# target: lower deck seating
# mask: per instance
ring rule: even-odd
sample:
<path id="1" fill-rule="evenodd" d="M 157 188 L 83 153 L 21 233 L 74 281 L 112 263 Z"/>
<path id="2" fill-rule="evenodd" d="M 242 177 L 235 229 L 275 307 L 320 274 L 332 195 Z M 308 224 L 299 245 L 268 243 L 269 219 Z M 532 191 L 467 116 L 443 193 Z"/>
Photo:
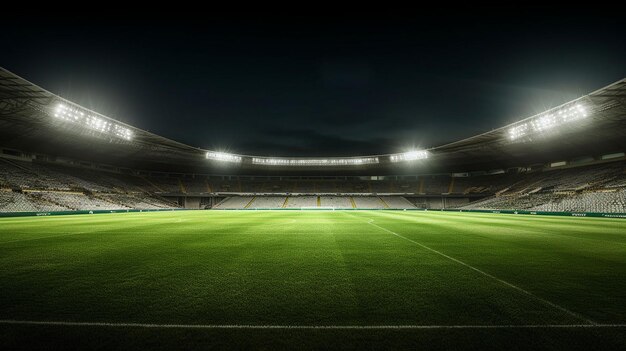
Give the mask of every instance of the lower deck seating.
<path id="1" fill-rule="evenodd" d="M 136 194 L 117 194 L 113 193 L 107 194 L 88 195 L 83 193 L 55 191 L 34 191 L 16 192 L 9 189 L 0 190 L 0 212 L 45 212 L 64 211 L 87 210 L 111 210 L 144 209 L 148 210 L 159 209 L 167 209 L 176 207 L 176 205 L 163 200 L 140 193 Z"/>
<path id="2" fill-rule="evenodd" d="M 388 208 L 399 209 L 406 209 L 415 208 L 417 207 L 405 198 L 400 196 L 381 196 L 380 198 L 383 202 L 387 204 Z"/>
<path id="3" fill-rule="evenodd" d="M 379 197 L 369 196 L 354 196 L 352 197 L 356 206 L 356 208 L 375 209 L 379 209 L 386 208 L 385 203 Z"/>
<path id="4" fill-rule="evenodd" d="M 229 176 L 140 172 L 103 166 L 84 167 L 73 164 L 49 163 L 37 160 L 21 160 L 0 157 L 0 189 L 4 189 L 0 201 L 0 212 L 111 209 L 156 209 L 181 207 L 163 198 L 167 196 L 181 203 L 188 203 L 184 197 L 201 197 L 189 203 L 214 203 L 213 199 L 232 196 L 216 208 L 295 208 L 318 207 L 347 208 L 408 208 L 441 209 L 445 208 L 488 209 L 528 209 L 558 211 L 591 211 L 626 212 L 623 202 L 623 191 L 626 187 L 626 161 L 614 161 L 578 167 L 549 168 L 507 172 L 501 171 L 497 174 L 462 174 L 453 177 L 449 174 L 376 177 L 300 177 L 256 176 Z M 467 204 L 469 199 L 480 197 L 484 199 Z"/>
<path id="5" fill-rule="evenodd" d="M 501 209 L 524 210 L 543 211 L 566 212 L 597 212 L 620 213 L 626 213 L 626 189 L 612 189 L 614 190 L 591 191 L 586 191 L 579 193 L 574 192 L 566 193 L 541 192 L 521 195 L 497 196 L 474 202 L 459 208 L 466 209 Z"/>
<path id="6" fill-rule="evenodd" d="M 92 196 L 87 196 L 81 193 L 48 192 L 35 193 L 44 200 L 72 210 L 110 210 L 129 209 L 131 208 L 121 204 L 118 204 L 100 199 Z"/>
<path id="7" fill-rule="evenodd" d="M 217 204 L 214 208 L 219 209 L 243 209 L 252 201 L 254 197 L 250 196 L 232 196 L 234 197 L 229 197 L 225 199 L 221 202 Z"/>
<path id="8" fill-rule="evenodd" d="M 396 209 L 411 208 L 416 208 L 413 204 L 403 197 L 398 196 L 308 196 L 235 196 L 227 198 L 213 208 L 216 209 L 275 209 L 286 208 L 290 209 L 303 208 L 324 208 L 347 209 L 357 208 L 366 209 L 377 209 L 392 208 Z"/>
<path id="9" fill-rule="evenodd" d="M 285 208 L 306 208 L 317 207 L 317 196 L 290 196 L 287 200 L 287 202 L 285 206 Z"/>
<path id="10" fill-rule="evenodd" d="M 568 197 L 564 197 L 557 200 L 552 200 L 543 204 L 531 208 L 532 210 L 543 211 L 572 212 L 617 212 L 626 213 L 626 190 L 619 191 L 587 192 Z"/>
<path id="11" fill-rule="evenodd" d="M 264 197 L 255 197 L 254 201 L 252 201 L 248 207 L 250 209 L 277 208 L 282 208 L 286 198 L 285 196 L 268 196 Z"/>
<path id="12" fill-rule="evenodd" d="M 353 208 L 349 197 L 337 196 L 321 196 L 320 199 L 320 207 L 343 208 Z"/>
<path id="13" fill-rule="evenodd" d="M 63 211 L 69 210 L 67 207 L 62 206 L 42 200 L 36 197 L 27 196 L 26 194 L 9 191 L 0 191 L 0 212 L 40 212 Z"/>

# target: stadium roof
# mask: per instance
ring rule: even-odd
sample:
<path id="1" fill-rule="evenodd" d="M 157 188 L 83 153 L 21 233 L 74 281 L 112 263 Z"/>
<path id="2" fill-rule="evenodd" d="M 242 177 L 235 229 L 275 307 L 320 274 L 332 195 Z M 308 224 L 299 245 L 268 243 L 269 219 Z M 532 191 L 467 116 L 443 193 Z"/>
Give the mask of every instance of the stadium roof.
<path id="1" fill-rule="evenodd" d="M 402 174 L 420 172 L 455 172 L 504 168 L 529 165 L 586 156 L 597 156 L 626 150 L 626 78 L 575 100 L 515 123 L 462 140 L 432 148 L 423 153 L 419 150 L 410 154 L 388 154 L 348 157 L 334 157 L 307 158 L 287 157 L 275 158 L 260 156 L 226 154 L 187 145 L 131 126 L 68 101 L 0 67 L 0 146 L 36 153 L 68 157 L 137 169 L 192 173 L 251 174 L 323 174 L 327 172 L 334 174 Z"/>

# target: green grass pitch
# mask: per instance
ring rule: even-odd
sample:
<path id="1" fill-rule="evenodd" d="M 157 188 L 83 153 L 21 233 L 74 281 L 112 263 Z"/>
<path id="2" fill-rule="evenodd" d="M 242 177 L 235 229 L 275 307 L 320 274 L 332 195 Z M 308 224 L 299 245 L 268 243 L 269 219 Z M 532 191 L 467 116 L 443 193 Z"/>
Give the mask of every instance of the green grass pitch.
<path id="1" fill-rule="evenodd" d="M 559 217 L 440 212 L 392 211 L 179 211 L 0 219 L 0 349 L 222 349 L 255 348 L 272 350 L 321 348 L 388 349 L 620 349 L 626 346 L 626 221 L 617 219 Z M 52 324 L 21 324 L 25 321 Z"/>

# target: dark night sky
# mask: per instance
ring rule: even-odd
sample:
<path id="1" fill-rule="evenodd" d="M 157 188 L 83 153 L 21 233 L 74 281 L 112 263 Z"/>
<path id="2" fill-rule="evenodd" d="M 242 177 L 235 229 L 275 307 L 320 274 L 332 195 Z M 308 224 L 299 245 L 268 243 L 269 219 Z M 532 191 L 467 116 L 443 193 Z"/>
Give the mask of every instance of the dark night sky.
<path id="1" fill-rule="evenodd" d="M 626 26 L 619 11 L 599 14 L 557 12 L 542 16 L 536 11 L 515 11 L 514 16 L 498 15 L 432 13 L 414 17 L 390 15 L 350 15 L 327 17 L 283 17 L 268 15 L 214 15 L 199 19 L 175 14 L 149 19 L 116 18 L 80 20 L 81 16 L 53 15 L 37 18 L 16 18 L 0 23 L 0 65 L 57 94 L 116 119 L 193 146 L 240 153 L 282 156 L 355 155 L 397 152 L 413 147 L 431 147 L 486 131 L 542 111 L 626 77 Z"/>

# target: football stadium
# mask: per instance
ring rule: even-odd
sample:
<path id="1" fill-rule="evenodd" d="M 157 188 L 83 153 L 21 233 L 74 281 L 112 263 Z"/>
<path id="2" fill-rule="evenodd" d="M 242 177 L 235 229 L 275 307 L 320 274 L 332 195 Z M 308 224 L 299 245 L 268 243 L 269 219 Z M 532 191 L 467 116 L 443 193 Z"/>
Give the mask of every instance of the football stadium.
<path id="1" fill-rule="evenodd" d="M 0 339 L 4 349 L 238 349 L 623 349 L 626 344 L 626 80 L 616 76 L 613 83 L 573 99 L 463 138 L 436 145 L 390 153 L 381 145 L 381 153 L 328 156 L 271 155 L 235 152 L 199 147 L 162 133 L 154 133 L 82 105 L 15 72 L 0 67 Z"/>
<path id="2" fill-rule="evenodd" d="M 553 109 L 473 137 L 434 148 L 395 154 L 323 158 L 278 158 L 232 154 L 195 148 L 133 127 L 65 100 L 2 68 L 1 83 L 3 148 L 0 160 L 0 235 L 2 299 L 0 329 L 47 335 L 71 329 L 82 338 L 143 338 L 158 340 L 175 335 L 204 338 L 226 335 L 219 343 L 267 342 L 267 338 L 300 343 L 308 339 L 375 342 L 387 334 L 452 339 L 451 345 L 488 337 L 499 344 L 519 335 L 554 341 L 573 338 L 591 348 L 599 337 L 607 345 L 624 343 L 626 307 L 626 161 L 626 86 L 625 79 Z"/>

